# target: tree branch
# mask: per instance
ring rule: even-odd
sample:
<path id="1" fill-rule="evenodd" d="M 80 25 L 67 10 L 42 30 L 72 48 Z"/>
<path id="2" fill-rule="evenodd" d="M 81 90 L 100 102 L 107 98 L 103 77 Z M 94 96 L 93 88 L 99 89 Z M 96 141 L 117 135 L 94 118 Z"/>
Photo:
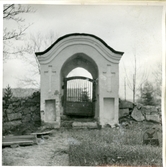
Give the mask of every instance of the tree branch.
<path id="1" fill-rule="evenodd" d="M 27 13 L 34 12 L 31 8 L 31 7 L 24 8 L 24 7 L 19 4 L 18 5 L 14 4 L 5 4 L 4 6 L 3 15 L 3 19 L 7 19 L 7 20 L 11 19 L 17 22 L 22 22 L 25 20 L 19 17 L 16 17 L 20 14 L 23 13 Z"/>

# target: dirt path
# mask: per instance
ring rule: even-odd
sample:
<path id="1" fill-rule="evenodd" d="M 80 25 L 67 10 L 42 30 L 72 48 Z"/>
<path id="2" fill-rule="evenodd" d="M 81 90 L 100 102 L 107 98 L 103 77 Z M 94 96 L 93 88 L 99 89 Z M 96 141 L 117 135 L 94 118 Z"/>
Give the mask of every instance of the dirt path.
<path id="1" fill-rule="evenodd" d="M 13 148 L 4 148 L 2 151 L 2 157 L 3 165 L 18 166 L 69 166 L 68 149 L 68 143 L 67 138 L 68 138 L 67 134 L 59 131 L 55 131 L 52 136 L 48 137 L 50 138 L 46 140 L 41 140 L 39 144 L 37 145 L 23 147 Z"/>

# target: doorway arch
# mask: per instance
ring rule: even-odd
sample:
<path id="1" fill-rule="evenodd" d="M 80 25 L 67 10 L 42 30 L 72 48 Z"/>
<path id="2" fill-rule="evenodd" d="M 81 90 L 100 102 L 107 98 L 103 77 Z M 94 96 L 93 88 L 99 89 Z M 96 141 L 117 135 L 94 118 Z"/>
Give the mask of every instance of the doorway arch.
<path id="1" fill-rule="evenodd" d="M 61 74 L 62 78 L 67 76 L 72 70 L 78 67 L 84 68 L 85 69 L 92 75 L 93 79 L 97 79 L 98 77 L 98 69 L 97 65 L 93 59 L 89 56 L 84 53 L 77 53 L 73 55 L 66 60 L 63 65 L 61 69 Z"/>
<path id="2" fill-rule="evenodd" d="M 76 53 L 66 60 L 63 65 L 61 70 L 61 74 L 62 92 L 61 90 L 62 96 L 62 105 L 63 109 L 62 114 L 65 115 L 81 117 L 96 117 L 97 119 L 98 111 L 98 100 L 97 96 L 98 88 L 97 82 L 98 74 L 98 68 L 94 60 L 85 54 L 83 53 Z M 71 71 L 72 71 L 77 68 L 82 68 L 89 72 L 90 73 L 92 77 L 82 76 L 78 76 L 67 77 Z"/>

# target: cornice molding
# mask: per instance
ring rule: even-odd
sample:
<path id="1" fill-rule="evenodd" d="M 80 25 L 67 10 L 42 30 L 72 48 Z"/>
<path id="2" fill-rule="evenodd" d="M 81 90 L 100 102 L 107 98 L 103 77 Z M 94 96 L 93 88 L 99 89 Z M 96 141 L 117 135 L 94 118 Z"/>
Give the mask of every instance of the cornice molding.
<path id="1" fill-rule="evenodd" d="M 45 51 L 41 52 L 37 52 L 35 53 L 41 65 L 42 64 L 46 64 L 50 62 L 62 51 L 66 48 L 71 46 L 82 45 L 89 46 L 93 48 L 97 51 L 105 58 L 109 61 L 113 63 L 118 63 L 124 52 L 122 52 L 116 51 L 107 45 L 104 41 L 97 37 L 93 35 L 89 34 L 69 34 L 60 38 L 47 49 Z M 82 52 L 84 51 L 79 51 Z"/>

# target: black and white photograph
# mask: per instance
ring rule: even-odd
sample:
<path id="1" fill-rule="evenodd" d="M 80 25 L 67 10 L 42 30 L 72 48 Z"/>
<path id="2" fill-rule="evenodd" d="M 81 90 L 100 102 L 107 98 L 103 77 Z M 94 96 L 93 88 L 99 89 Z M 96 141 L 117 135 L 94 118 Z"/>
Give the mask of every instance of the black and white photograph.
<path id="1" fill-rule="evenodd" d="M 121 2 L 103 1 L 89 1 L 76 1 L 26 1 L 8 1 L 1 3 L 3 12 L 2 27 L 3 37 L 2 48 L 3 52 L 2 61 L 2 121 L 2 166 L 115 166 L 119 167 L 130 166 L 159 167 L 164 166 L 166 152 L 165 141 L 165 95 L 165 45 L 166 5 L 163 0 L 159 2 L 151 1 L 125 1 Z"/>

